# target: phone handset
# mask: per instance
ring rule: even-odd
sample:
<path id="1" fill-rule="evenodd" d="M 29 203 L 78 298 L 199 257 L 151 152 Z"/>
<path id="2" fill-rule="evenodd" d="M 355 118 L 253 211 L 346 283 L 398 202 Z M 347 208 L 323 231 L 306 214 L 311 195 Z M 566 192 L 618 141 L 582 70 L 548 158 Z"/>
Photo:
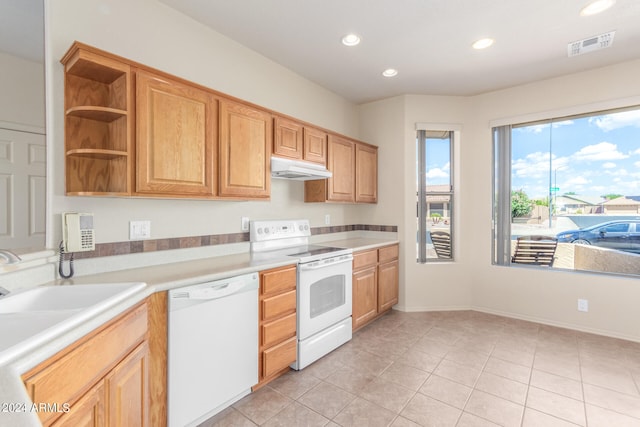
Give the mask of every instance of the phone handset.
<path id="1" fill-rule="evenodd" d="M 95 234 L 93 226 L 93 214 L 87 213 L 62 213 L 63 246 L 64 252 L 68 253 L 73 252 L 79 252 L 95 250 Z"/>
<path id="2" fill-rule="evenodd" d="M 74 273 L 73 265 L 74 253 L 78 252 L 95 250 L 95 234 L 93 226 L 93 214 L 87 213 L 62 213 L 62 240 L 60 243 L 60 255 L 58 272 L 62 278 L 71 278 Z M 70 252 L 69 265 L 69 273 L 65 274 L 63 270 L 64 254 Z"/>

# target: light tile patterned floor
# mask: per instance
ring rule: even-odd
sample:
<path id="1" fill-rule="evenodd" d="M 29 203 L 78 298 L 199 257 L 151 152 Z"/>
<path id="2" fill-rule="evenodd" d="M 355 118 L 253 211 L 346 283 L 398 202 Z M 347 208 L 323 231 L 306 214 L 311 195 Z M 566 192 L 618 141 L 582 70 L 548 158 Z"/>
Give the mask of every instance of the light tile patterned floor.
<path id="1" fill-rule="evenodd" d="M 471 311 L 420 313 L 405 313 L 393 311 L 355 334 L 353 340 L 300 372 L 292 371 L 245 398 L 201 425 L 201 427 L 220 426 L 443 426 L 572 426 L 605 427 L 640 426 L 640 344 Z"/>

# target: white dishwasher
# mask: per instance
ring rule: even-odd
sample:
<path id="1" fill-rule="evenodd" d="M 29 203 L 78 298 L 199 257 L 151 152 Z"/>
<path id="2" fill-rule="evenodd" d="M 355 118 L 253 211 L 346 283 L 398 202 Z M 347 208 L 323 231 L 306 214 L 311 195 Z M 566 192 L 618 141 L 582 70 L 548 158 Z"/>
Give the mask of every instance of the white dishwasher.
<path id="1" fill-rule="evenodd" d="M 221 280 L 198 284 L 169 291 L 168 314 L 168 418 L 170 427 L 180 427 L 197 425 L 251 392 L 251 387 L 258 382 L 258 272 Z"/>

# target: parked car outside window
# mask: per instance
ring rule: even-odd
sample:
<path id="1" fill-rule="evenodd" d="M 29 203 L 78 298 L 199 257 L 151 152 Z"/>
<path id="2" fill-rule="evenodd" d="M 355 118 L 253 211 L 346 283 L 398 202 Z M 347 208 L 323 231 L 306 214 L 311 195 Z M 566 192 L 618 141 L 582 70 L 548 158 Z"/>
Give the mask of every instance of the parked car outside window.
<path id="1" fill-rule="evenodd" d="M 626 221 L 621 220 L 606 222 L 575 230 L 568 230 L 557 234 L 558 242 L 565 242 L 578 244 L 593 245 L 618 250 L 630 252 L 640 253 L 640 221 L 630 220 Z"/>

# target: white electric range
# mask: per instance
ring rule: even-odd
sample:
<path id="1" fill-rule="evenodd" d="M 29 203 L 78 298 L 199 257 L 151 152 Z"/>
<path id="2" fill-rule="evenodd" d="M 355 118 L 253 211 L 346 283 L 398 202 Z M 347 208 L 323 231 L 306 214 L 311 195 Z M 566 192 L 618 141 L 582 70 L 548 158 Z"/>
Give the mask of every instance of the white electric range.
<path id="1" fill-rule="evenodd" d="M 298 261 L 297 276 L 297 323 L 298 353 L 297 362 L 290 366 L 297 370 L 302 369 L 351 339 L 352 335 L 352 250 L 319 245 L 313 245 L 308 242 L 311 232 L 308 220 L 272 220 L 270 221 L 251 221 L 250 226 L 250 236 L 252 257 L 256 259 L 268 259 L 272 257 L 290 256 Z"/>

